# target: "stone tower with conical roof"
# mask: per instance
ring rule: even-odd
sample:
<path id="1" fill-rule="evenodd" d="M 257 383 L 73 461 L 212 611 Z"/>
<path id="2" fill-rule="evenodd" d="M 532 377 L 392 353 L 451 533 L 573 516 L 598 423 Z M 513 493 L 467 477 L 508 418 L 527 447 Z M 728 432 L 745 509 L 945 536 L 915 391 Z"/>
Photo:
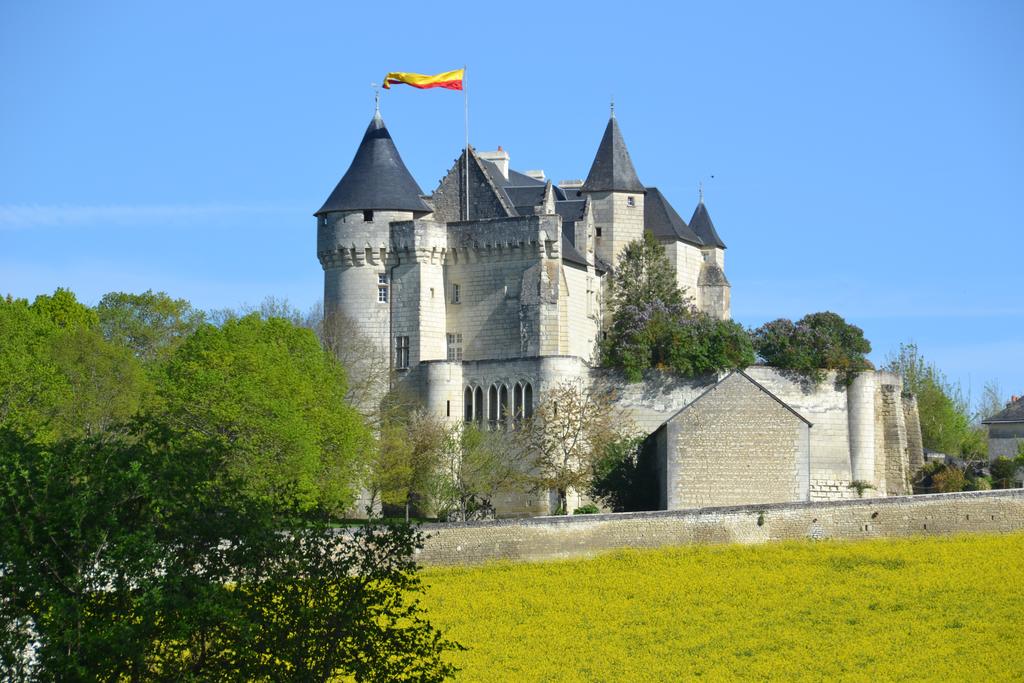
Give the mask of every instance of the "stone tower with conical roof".
<path id="1" fill-rule="evenodd" d="M 724 265 L 724 255 L 725 245 L 717 233 L 703 199 L 702 191 L 698 204 L 690 221 L 689 226 L 702 242 L 701 251 L 703 260 L 697 280 L 697 305 L 703 312 L 720 319 L 729 319 L 731 315 L 731 286 L 725 274 Z"/>
<path id="2" fill-rule="evenodd" d="M 317 254 L 324 271 L 324 320 L 328 340 L 344 340 L 345 344 L 333 344 L 337 351 L 351 354 L 353 358 L 343 358 L 350 370 L 350 384 L 375 385 L 362 397 L 371 402 L 385 389 L 390 365 L 391 310 L 390 223 L 427 216 L 431 210 L 421 197 L 422 192 L 406 167 L 378 110 L 370 122 L 348 169 L 322 207 L 315 213 L 318 227 Z"/>
<path id="3" fill-rule="evenodd" d="M 595 226 L 595 254 L 600 260 L 614 267 L 624 247 L 632 241 L 642 239 L 644 228 L 644 201 L 646 190 L 638 178 L 613 110 L 588 175 L 580 190 L 591 199 Z"/>

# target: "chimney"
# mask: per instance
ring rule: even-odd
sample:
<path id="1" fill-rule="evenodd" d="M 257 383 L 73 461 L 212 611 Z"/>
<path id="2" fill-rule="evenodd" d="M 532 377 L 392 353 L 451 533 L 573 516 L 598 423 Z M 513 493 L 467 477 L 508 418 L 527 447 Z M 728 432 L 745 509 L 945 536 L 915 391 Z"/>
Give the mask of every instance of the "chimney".
<path id="1" fill-rule="evenodd" d="M 506 180 L 508 180 L 509 174 L 509 154 L 499 145 L 496 151 L 477 152 L 477 156 L 483 160 L 488 161 L 495 164 Z"/>
<path id="2" fill-rule="evenodd" d="M 545 172 L 542 170 L 528 170 L 523 172 L 523 174 L 529 177 L 542 182 L 546 180 Z"/>

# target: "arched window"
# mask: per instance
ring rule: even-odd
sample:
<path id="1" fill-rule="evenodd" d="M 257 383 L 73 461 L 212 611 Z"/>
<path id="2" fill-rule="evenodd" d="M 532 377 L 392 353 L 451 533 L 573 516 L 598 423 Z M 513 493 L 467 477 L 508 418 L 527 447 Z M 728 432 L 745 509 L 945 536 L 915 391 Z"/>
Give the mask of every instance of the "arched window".
<path id="1" fill-rule="evenodd" d="M 474 394 L 473 409 L 473 418 L 479 423 L 481 423 L 483 419 L 483 393 L 481 387 L 477 387 Z"/>
<path id="2" fill-rule="evenodd" d="M 492 429 L 496 427 L 498 419 L 498 390 L 496 386 L 492 384 L 489 389 L 488 404 L 488 418 Z"/>
<path id="3" fill-rule="evenodd" d="M 513 392 L 513 417 L 515 421 L 521 420 L 523 416 L 523 386 L 521 382 L 517 382 L 514 387 Z"/>
<path id="4" fill-rule="evenodd" d="M 466 387 L 464 393 L 464 421 L 468 423 L 472 421 L 473 417 L 473 391 L 471 387 Z"/>
<path id="5" fill-rule="evenodd" d="M 508 419 L 508 390 L 507 386 L 503 384 L 499 389 L 498 418 L 499 422 L 504 426 Z"/>
<path id="6" fill-rule="evenodd" d="M 528 419 L 532 417 L 533 413 L 533 393 L 532 384 L 526 382 L 524 389 L 524 417 Z"/>

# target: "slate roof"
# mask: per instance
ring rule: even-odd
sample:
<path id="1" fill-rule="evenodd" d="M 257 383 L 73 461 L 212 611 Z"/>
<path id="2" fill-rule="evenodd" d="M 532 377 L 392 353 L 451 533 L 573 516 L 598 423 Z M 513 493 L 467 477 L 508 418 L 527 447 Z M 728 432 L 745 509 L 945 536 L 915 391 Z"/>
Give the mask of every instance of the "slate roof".
<path id="1" fill-rule="evenodd" d="M 718 264 L 710 262 L 704 262 L 698 277 L 697 286 L 728 286 L 729 282 L 727 279 L 723 270 Z"/>
<path id="2" fill-rule="evenodd" d="M 1024 398 L 1019 398 L 1003 410 L 988 418 L 982 421 L 983 424 L 1002 423 L 1011 423 L 1024 422 Z"/>
<path id="3" fill-rule="evenodd" d="M 378 111 L 371 121 L 348 169 L 324 204 L 314 215 L 335 211 L 364 210 L 394 210 L 418 212 L 428 212 L 432 209 L 421 199 L 422 191 L 407 169 Z"/>
<path id="4" fill-rule="evenodd" d="M 617 122 L 613 115 L 609 120 L 592 165 L 583 187 L 583 191 L 618 191 L 644 193 L 645 189 L 638 178 Z"/>
<path id="5" fill-rule="evenodd" d="M 702 247 L 704 243 L 679 215 L 660 191 L 655 187 L 648 187 L 644 203 L 644 226 L 653 233 L 656 238 L 663 240 L 680 240 Z"/>
<path id="6" fill-rule="evenodd" d="M 711 220 L 711 218 L 704 204 L 703 200 L 700 200 L 689 223 L 690 228 L 702 241 L 706 245 L 725 249 L 726 247 L 724 243 L 718 235 Z"/>

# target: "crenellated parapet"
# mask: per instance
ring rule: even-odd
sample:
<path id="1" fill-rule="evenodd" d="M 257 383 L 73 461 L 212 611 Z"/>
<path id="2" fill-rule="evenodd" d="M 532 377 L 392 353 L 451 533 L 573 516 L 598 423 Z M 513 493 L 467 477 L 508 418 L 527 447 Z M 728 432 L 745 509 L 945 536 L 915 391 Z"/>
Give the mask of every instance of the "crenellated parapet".
<path id="1" fill-rule="evenodd" d="M 448 250 L 448 234 L 445 224 L 426 219 L 395 222 L 390 225 L 390 245 L 392 253 L 399 263 L 443 264 Z"/>
<path id="2" fill-rule="evenodd" d="M 317 246 L 317 256 L 324 269 L 345 266 L 381 265 L 386 261 L 389 248 L 389 223 L 397 221 L 407 221 L 413 217 L 412 212 L 400 211 L 348 211 L 323 214 L 318 217 Z"/>
<path id="3" fill-rule="evenodd" d="M 527 258 L 550 259 L 561 259 L 561 218 L 556 215 L 530 216 L 467 222 L 447 223 L 447 254 L 449 263 L 473 263 L 491 260 L 502 260 Z"/>

